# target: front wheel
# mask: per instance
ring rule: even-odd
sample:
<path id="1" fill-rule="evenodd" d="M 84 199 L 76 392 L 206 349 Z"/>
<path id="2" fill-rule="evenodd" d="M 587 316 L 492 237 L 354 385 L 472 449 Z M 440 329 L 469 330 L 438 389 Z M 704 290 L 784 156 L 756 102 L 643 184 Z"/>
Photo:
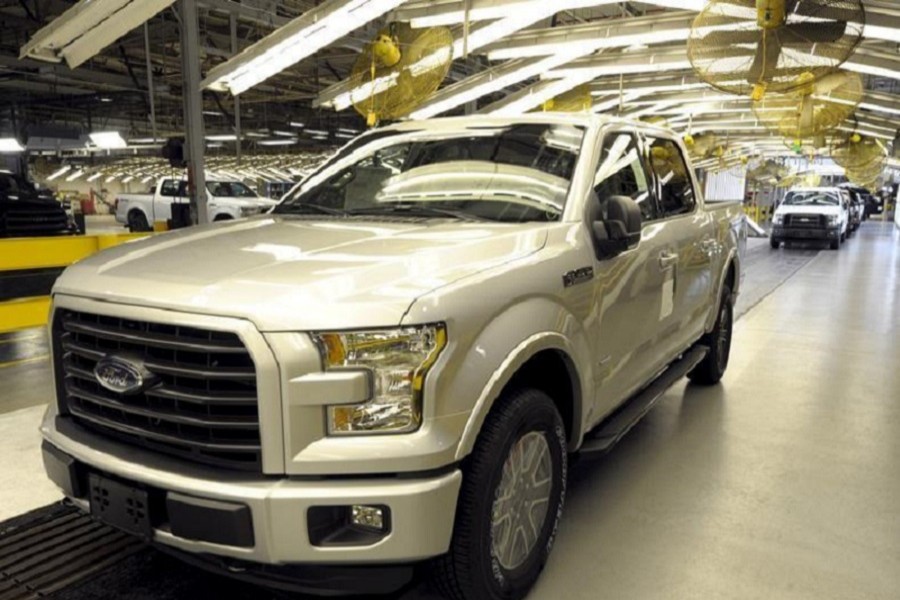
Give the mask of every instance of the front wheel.
<path id="1" fill-rule="evenodd" d="M 774 238 L 770 238 L 770 245 L 772 249 L 777 249 L 781 246 L 781 241 Z"/>
<path id="2" fill-rule="evenodd" d="M 433 572 L 435 585 L 446 596 L 455 600 L 517 600 L 524 597 L 537 579 L 551 551 L 564 505 L 567 471 L 566 433 L 561 418 L 551 398 L 539 390 L 523 389 L 503 395 L 487 419 L 473 451 L 468 459 L 458 503 L 453 539 L 448 554 L 435 560 Z"/>
<path id="3" fill-rule="evenodd" d="M 834 239 L 830 244 L 830 249 L 833 250 L 839 250 L 841 241 L 840 239 Z"/>
<path id="4" fill-rule="evenodd" d="M 709 351 L 706 356 L 687 376 L 692 382 L 702 385 L 713 385 L 719 382 L 724 374 L 729 363 L 733 324 L 733 299 L 731 289 L 726 284 L 723 288 L 717 318 L 712 331 L 705 335 L 700 343 L 709 346 Z"/>

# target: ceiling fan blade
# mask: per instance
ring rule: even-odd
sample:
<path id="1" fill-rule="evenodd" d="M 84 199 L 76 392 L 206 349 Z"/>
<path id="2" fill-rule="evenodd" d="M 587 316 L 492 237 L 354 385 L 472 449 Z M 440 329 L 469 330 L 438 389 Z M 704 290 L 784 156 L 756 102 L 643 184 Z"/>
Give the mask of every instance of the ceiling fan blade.
<path id="1" fill-rule="evenodd" d="M 823 96 L 827 96 L 839 88 L 847 82 L 848 75 L 844 71 L 840 71 L 826 75 L 814 84 L 814 93 Z"/>
<path id="2" fill-rule="evenodd" d="M 759 42 L 761 38 L 760 31 L 755 30 L 727 31 L 713 31 L 702 37 L 700 41 L 705 45 L 722 47 L 725 46 L 729 47 L 739 44 L 751 44 Z"/>
<path id="3" fill-rule="evenodd" d="M 803 22 L 790 24 L 778 29 L 779 37 L 783 45 L 796 45 L 837 42 L 845 34 L 847 27 L 847 22 Z"/>
<path id="4" fill-rule="evenodd" d="M 854 21 L 861 18 L 860 10 L 846 7 L 846 3 L 842 6 L 838 5 L 832 0 L 797 0 L 794 7 L 786 11 L 789 20 L 792 14 L 800 15 L 806 17 L 811 17 L 835 21 Z"/>
<path id="5" fill-rule="evenodd" d="M 757 51 L 755 57 L 748 74 L 748 83 L 755 84 L 762 82 L 768 82 L 773 80 L 778 66 L 778 61 L 781 54 L 782 46 L 778 36 L 773 32 L 763 31 L 762 35 L 757 47 Z"/>

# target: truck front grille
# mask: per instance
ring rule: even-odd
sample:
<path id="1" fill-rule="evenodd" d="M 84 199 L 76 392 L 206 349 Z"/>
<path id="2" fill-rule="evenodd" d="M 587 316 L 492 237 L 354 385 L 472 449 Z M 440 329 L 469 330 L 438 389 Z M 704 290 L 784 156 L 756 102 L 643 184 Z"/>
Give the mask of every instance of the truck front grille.
<path id="1" fill-rule="evenodd" d="M 70 418 L 78 425 L 105 436 L 193 461 L 244 470 L 261 470 L 261 449 L 255 367 L 250 354 L 236 334 L 103 316 L 60 309 L 54 323 L 54 349 L 62 418 Z M 95 371 L 98 361 L 106 357 L 115 357 L 140 366 L 154 377 L 140 389 L 126 394 L 113 391 L 101 385 Z"/>
<path id="2" fill-rule="evenodd" d="M 821 229 L 826 227 L 827 223 L 826 217 L 823 215 L 807 214 L 790 214 L 786 216 L 785 225 L 788 227 L 799 229 Z"/>
<path id="3" fill-rule="evenodd" d="M 2 218 L 3 223 L 0 232 L 10 237 L 44 235 L 64 233 L 68 230 L 68 217 L 63 207 L 43 207 L 39 208 L 31 207 L 19 207 L 13 206 L 6 209 Z"/>

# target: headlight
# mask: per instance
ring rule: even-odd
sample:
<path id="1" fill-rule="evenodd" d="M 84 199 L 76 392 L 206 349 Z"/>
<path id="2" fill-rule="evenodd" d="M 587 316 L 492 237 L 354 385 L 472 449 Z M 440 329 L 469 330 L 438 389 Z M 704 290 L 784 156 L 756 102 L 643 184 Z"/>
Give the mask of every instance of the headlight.
<path id="1" fill-rule="evenodd" d="M 832 226 L 836 225 L 840 222 L 840 217 L 837 215 L 829 215 L 828 218 L 828 224 Z"/>
<path id="2" fill-rule="evenodd" d="M 429 325 L 376 331 L 321 333 L 314 336 L 319 347 L 326 370 L 350 369 L 357 370 L 363 369 L 371 373 L 372 389 L 371 398 L 362 404 L 332 406 L 328 407 L 328 432 L 332 435 L 345 435 L 375 433 L 409 433 L 419 428 L 422 415 L 422 395 L 426 374 L 445 346 L 447 337 L 445 325 Z"/>
<path id="3" fill-rule="evenodd" d="M 779 214 L 775 214 L 773 218 L 773 224 L 778 225 L 779 225 L 783 224 L 784 218 L 784 216 Z"/>

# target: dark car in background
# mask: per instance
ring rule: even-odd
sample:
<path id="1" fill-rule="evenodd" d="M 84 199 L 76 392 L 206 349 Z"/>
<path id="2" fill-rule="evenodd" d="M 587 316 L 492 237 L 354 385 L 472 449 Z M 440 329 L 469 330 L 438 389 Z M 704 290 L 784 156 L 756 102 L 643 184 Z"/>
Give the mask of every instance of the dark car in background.
<path id="1" fill-rule="evenodd" d="M 62 204 L 55 199 L 49 191 L 43 190 L 23 176 L 0 170 L 0 237 L 20 237 L 68 235 L 77 233 L 77 229 Z"/>

